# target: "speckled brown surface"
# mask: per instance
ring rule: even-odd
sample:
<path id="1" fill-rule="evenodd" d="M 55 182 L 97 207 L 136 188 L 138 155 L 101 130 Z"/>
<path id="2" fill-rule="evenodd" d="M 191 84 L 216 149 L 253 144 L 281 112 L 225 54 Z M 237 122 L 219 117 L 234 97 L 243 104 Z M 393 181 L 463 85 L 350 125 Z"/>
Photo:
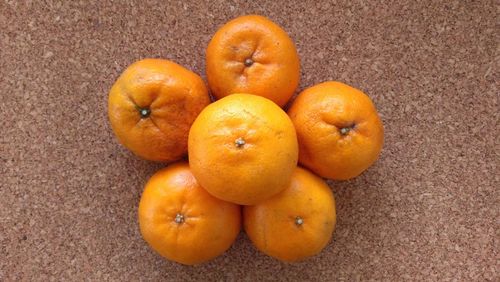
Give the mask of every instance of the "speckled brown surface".
<path id="1" fill-rule="evenodd" d="M 1 104 L 0 164 L 1 178 L 0 215 L 0 280 L 128 280 L 281 281 L 438 280 L 471 281 L 498 280 L 500 275 L 499 238 L 499 155 L 500 151 L 498 115 L 499 56 L 498 15 L 495 1 L 398 1 L 382 4 L 377 1 L 335 1 L 330 4 L 320 1 L 298 1 L 267 3 L 222 1 L 155 4 L 151 1 L 117 1 L 113 4 L 92 4 L 85 1 L 47 1 L 53 4 L 22 4 L 29 1 L 7 1 L 0 1 L 0 78 Z M 118 145 L 109 127 L 106 115 L 107 92 L 121 71 L 130 63 L 144 57 L 169 58 L 199 73 L 204 74 L 204 49 L 211 36 L 220 25 L 235 16 L 248 13 L 266 15 L 284 27 L 295 41 L 302 59 L 302 75 L 300 89 L 325 80 L 341 80 L 362 89 L 372 97 L 380 112 L 386 128 L 386 143 L 380 160 L 360 177 L 348 182 L 330 182 L 337 198 L 338 224 L 333 240 L 320 255 L 299 264 L 284 264 L 258 253 L 243 234 L 226 254 L 209 263 L 196 267 L 186 267 L 163 260 L 149 249 L 139 234 L 136 213 L 142 187 L 148 177 L 162 165 L 140 160 Z"/>

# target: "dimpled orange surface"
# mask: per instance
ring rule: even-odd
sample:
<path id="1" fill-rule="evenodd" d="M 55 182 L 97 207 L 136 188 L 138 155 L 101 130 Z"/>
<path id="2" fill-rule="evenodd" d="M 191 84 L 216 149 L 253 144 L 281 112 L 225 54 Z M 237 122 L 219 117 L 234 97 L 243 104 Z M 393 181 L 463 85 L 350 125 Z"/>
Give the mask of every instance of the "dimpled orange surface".
<path id="1" fill-rule="evenodd" d="M 123 1 L 117 2 L 99 1 L 0 1 L 0 192 L 0 281 L 40 280 L 91 281 L 391 281 L 479 281 L 498 280 L 499 219 L 498 194 L 498 81 L 499 77 L 497 11 L 495 1 L 291 1 Z M 320 254 L 297 264 L 282 263 L 258 251 L 243 232 L 232 247 L 220 257 L 194 268 L 167 261 L 150 248 L 141 236 L 138 221 L 139 200 L 147 180 L 164 165 L 139 159 L 119 144 L 110 127 L 107 116 L 108 91 L 125 68 L 141 58 L 162 58 L 171 60 L 200 75 L 205 80 L 205 50 L 214 33 L 228 21 L 243 14 L 262 14 L 278 24 L 293 40 L 300 58 L 301 74 L 296 94 L 313 85 L 330 80 L 343 82 L 360 90 L 371 98 L 384 125 L 384 145 L 379 159 L 361 175 L 349 181 L 327 181 L 335 196 L 337 221 L 332 239 Z"/>
<path id="2" fill-rule="evenodd" d="M 190 168 L 197 181 L 211 194 L 223 200 L 242 205 L 254 205 L 278 193 L 287 187 L 297 164 L 298 156 L 298 147 L 297 138 L 294 126 L 288 115 L 274 103 L 260 96 L 238 93 L 223 98 L 207 106 L 199 115 L 191 127 L 188 140 Z"/>

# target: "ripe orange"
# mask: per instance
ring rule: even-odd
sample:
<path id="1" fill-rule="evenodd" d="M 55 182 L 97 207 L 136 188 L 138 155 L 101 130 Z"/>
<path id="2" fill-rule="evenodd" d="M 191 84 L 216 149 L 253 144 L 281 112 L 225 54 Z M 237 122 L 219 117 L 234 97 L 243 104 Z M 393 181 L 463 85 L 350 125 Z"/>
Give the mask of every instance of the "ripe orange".
<path id="1" fill-rule="evenodd" d="M 319 253 L 327 244 L 331 238 L 336 223 L 335 200 L 330 189 L 322 179 L 308 171 L 299 167 L 295 170 L 289 187 L 280 193 L 254 206 L 244 206 L 243 211 L 243 220 L 246 233 L 257 248 L 268 255 L 284 261 L 298 261 Z"/>
<path id="2" fill-rule="evenodd" d="M 234 93 L 249 93 L 265 97 L 275 102 L 280 106 L 284 106 L 291 97 L 298 85 L 300 74 L 300 61 L 294 44 L 286 32 L 273 22 L 264 17 L 256 15 L 248 15 L 234 19 L 227 23 L 217 31 L 211 40 L 206 51 L 206 70 L 208 83 L 213 95 L 218 99 Z"/>
<path id="3" fill-rule="evenodd" d="M 340 180 L 350 179 L 360 174 L 376 161 L 381 151 L 383 144 L 383 125 L 372 102 L 368 96 L 355 88 L 339 82 L 325 82 L 309 88 L 300 93 L 289 109 L 288 113 L 295 126 L 299 142 L 299 162 L 322 177 Z"/>
<path id="4" fill-rule="evenodd" d="M 286 113 L 274 103 L 262 97 L 246 94 L 235 94 L 226 97 L 210 105 L 203 110 L 192 125 L 189 135 L 188 147 L 189 162 L 194 175 L 200 184 L 211 194 L 221 199 L 240 204 L 254 204 L 267 198 L 279 192 L 287 186 L 297 163 L 298 149 L 297 139 L 294 127 Z"/>
<path id="5" fill-rule="evenodd" d="M 228 249 L 236 238 L 241 228 L 241 215 L 240 206 L 220 200 L 207 193 L 197 182 L 191 172 L 187 163 L 182 162 L 170 166 L 159 171 L 150 178 L 141 197 L 139 208 L 139 222 L 142 235 L 153 249 L 166 258 L 180 263 L 190 265 L 206 261 L 220 255 Z"/>
<path id="6" fill-rule="evenodd" d="M 111 126 L 119 141 L 135 154 L 145 159 L 156 161 L 173 161 L 182 157 L 187 151 L 187 140 L 189 129 L 198 114 L 210 101 L 206 87 L 200 77 L 194 73 L 171 61 L 159 59 L 145 59 L 134 63 L 125 70 L 114 84 L 109 94 L 108 113 Z"/>

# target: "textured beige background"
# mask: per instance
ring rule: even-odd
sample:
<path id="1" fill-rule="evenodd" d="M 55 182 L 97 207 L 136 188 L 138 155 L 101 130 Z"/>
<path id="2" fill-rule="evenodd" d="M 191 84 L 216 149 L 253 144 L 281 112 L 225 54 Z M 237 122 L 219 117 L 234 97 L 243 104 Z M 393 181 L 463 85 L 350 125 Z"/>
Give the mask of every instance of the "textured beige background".
<path id="1" fill-rule="evenodd" d="M 337 1 L 330 3 L 303 0 L 277 3 L 223 1 L 174 3 L 116 1 L 107 4 L 82 1 L 32 1 L 2 1 L 0 5 L 0 165 L 1 177 L 0 208 L 0 280 L 131 280 L 279 281 L 436 280 L 482 281 L 499 279 L 499 151 L 498 96 L 499 74 L 498 6 L 492 1 L 382 1 Z M 117 144 L 110 130 L 106 115 L 107 91 L 122 70 L 133 61 L 146 57 L 159 57 L 172 59 L 204 76 L 204 49 L 215 30 L 230 18 L 247 13 L 265 14 L 285 28 L 295 41 L 301 56 L 302 74 L 300 89 L 328 79 L 340 80 L 360 88 L 372 97 L 380 112 L 386 128 L 386 143 L 380 160 L 362 176 L 347 182 L 331 182 L 338 204 L 338 224 L 333 240 L 320 255 L 299 264 L 284 264 L 258 253 L 243 234 L 226 254 L 209 263 L 196 267 L 181 266 L 164 260 L 151 251 L 140 237 L 136 216 L 141 190 L 148 177 L 163 165 L 139 160 Z"/>

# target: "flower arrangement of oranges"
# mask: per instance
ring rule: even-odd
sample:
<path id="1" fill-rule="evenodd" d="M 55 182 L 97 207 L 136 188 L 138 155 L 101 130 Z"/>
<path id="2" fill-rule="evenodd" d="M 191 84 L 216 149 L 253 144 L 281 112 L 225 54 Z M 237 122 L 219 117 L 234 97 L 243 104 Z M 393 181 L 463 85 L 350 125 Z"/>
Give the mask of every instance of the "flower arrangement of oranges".
<path id="1" fill-rule="evenodd" d="M 108 114 L 112 129 L 121 143 L 139 157 L 149 160 L 170 163 L 151 177 L 146 185 L 139 204 L 139 225 L 144 239 L 152 248 L 167 259 L 190 265 L 204 262 L 222 254 L 231 246 L 243 226 L 249 238 L 259 250 L 280 260 L 292 262 L 301 260 L 319 253 L 330 240 L 336 223 L 335 200 L 332 192 L 321 177 L 338 180 L 350 179 L 360 174 L 376 161 L 383 145 L 383 128 L 382 123 L 370 98 L 359 90 L 339 82 L 325 82 L 308 88 L 298 95 L 286 113 L 282 108 L 291 98 L 299 83 L 300 71 L 299 57 L 293 42 L 284 30 L 264 16 L 250 15 L 234 19 L 219 29 L 210 41 L 206 51 L 206 75 L 211 93 L 218 100 L 212 103 L 205 83 L 198 75 L 171 61 L 159 59 L 144 59 L 129 66 L 116 81 L 109 94 Z M 187 153 L 189 161 L 181 160 Z"/>

